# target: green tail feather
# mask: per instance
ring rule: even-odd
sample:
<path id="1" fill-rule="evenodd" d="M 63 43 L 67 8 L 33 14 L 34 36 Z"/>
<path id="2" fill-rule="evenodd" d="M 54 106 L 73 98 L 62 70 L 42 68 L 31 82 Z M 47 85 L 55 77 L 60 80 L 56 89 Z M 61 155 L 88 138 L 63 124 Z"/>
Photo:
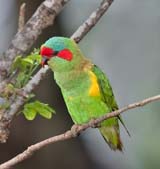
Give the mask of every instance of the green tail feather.
<path id="1" fill-rule="evenodd" d="M 131 135 L 128 129 L 122 119 L 121 116 L 117 116 L 119 120 L 123 126 L 129 137 L 131 137 Z"/>
<path id="2" fill-rule="evenodd" d="M 117 150 L 122 151 L 123 147 L 120 137 L 120 135 L 117 128 L 112 126 L 106 127 L 108 126 L 101 126 L 99 129 L 101 133 L 105 140 L 108 144 L 112 150 Z"/>

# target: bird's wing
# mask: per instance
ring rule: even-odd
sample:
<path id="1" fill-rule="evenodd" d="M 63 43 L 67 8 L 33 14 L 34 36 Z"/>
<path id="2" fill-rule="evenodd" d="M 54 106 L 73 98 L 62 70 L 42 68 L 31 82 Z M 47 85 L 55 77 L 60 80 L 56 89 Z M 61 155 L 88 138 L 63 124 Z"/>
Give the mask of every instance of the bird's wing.
<path id="1" fill-rule="evenodd" d="M 109 81 L 104 73 L 95 65 L 92 68 L 92 72 L 96 75 L 99 87 L 100 88 L 101 96 L 103 100 L 103 102 L 105 102 L 107 106 L 111 108 L 112 110 L 113 111 L 118 109 L 118 105 L 117 104 L 113 93 L 112 88 Z"/>
<path id="2" fill-rule="evenodd" d="M 112 88 L 110 84 L 109 79 L 107 79 L 106 75 L 102 72 L 100 68 L 98 68 L 95 64 L 92 68 L 92 72 L 96 75 L 97 79 L 101 94 L 101 96 L 103 100 L 106 104 L 109 108 L 110 107 L 112 111 L 114 111 L 118 109 L 118 106 L 115 99 Z M 121 123 L 124 127 L 129 136 L 130 136 L 130 134 L 121 117 L 122 116 L 118 116 L 118 120 L 119 119 Z"/>

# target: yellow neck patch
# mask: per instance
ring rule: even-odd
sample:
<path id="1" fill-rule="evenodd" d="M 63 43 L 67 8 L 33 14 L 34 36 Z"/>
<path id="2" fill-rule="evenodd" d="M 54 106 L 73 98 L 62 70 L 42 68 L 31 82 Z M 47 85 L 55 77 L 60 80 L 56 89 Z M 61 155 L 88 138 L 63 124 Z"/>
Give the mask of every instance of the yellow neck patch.
<path id="1" fill-rule="evenodd" d="M 96 75 L 91 71 L 89 71 L 89 75 L 91 83 L 91 85 L 89 89 L 89 95 L 92 96 L 100 96 L 100 92 L 99 85 L 98 84 Z"/>

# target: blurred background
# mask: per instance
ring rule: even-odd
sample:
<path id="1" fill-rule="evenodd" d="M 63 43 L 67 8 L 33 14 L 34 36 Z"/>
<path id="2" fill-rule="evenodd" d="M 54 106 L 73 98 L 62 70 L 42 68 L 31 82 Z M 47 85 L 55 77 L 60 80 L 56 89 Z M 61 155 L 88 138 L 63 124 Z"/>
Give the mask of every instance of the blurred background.
<path id="1" fill-rule="evenodd" d="M 107 12 L 100 21 L 79 44 L 84 54 L 100 67 L 108 76 L 112 85 L 117 101 L 120 107 L 128 104 L 160 93 L 160 89 L 159 85 L 160 81 L 160 75 L 159 71 L 160 59 L 159 53 L 160 53 L 160 0 L 140 0 L 136 2 L 135 0 L 115 0 Z M 134 109 L 123 114 L 123 118 L 132 135 L 129 138 L 121 126 L 121 135 L 124 145 L 124 153 L 114 152 L 110 150 L 96 129 L 90 129 L 84 132 L 77 138 L 54 144 L 42 149 L 29 159 L 14 167 L 15 169 L 42 168 L 51 169 L 55 168 L 86 169 L 150 169 L 150 168 L 159 169 L 160 163 L 159 157 L 160 155 L 160 125 L 159 121 L 160 115 L 159 113 L 160 105 L 157 101 L 142 108 Z M 55 107 L 57 114 L 49 121 L 38 116 L 34 121 L 28 121 L 24 119 L 23 115 L 16 117 L 12 123 L 11 130 L 11 134 L 6 144 L 0 144 L 0 163 L 1 163 L 13 157 L 24 150 L 30 145 L 51 136 L 62 133 L 71 127 L 72 123 L 68 113 L 59 89 L 53 79 L 52 73 L 48 73 L 46 77 L 35 91 L 38 98 L 43 101 Z M 90 14 L 99 4 L 100 0 L 71 0 L 65 7 L 61 14 L 57 17 L 55 25 L 47 28 L 39 38 L 34 47 L 38 47 L 48 38 L 55 35 L 70 37 Z M 0 13 L 0 53 L 2 54 L 8 47 L 11 40 L 17 31 L 17 22 L 19 7 L 21 3 L 26 1 L 11 0 L 1 0 Z M 38 6 L 43 1 L 37 0 L 28 0 L 26 10 L 26 20 L 30 17 Z"/>

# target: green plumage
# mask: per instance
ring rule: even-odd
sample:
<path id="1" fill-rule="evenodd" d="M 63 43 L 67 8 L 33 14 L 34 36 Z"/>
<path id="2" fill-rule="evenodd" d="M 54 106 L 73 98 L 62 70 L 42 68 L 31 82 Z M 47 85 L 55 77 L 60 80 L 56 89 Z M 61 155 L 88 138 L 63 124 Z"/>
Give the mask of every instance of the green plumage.
<path id="1" fill-rule="evenodd" d="M 45 46 L 54 49 L 52 50 L 60 51 L 64 49 L 69 49 L 73 55 L 73 59 L 70 61 L 61 58 L 57 56 L 51 58 L 48 62 L 49 67 L 54 71 L 54 77 L 61 90 L 66 104 L 70 115 L 75 124 L 81 124 L 89 122 L 92 119 L 97 118 L 103 115 L 108 112 L 108 113 L 117 109 L 118 109 L 109 81 L 103 72 L 96 66 L 90 61 L 84 57 L 76 43 L 72 40 L 68 38 L 59 37 L 55 37 L 48 40 L 43 46 Z M 119 128 L 118 121 L 118 116 L 110 119 L 106 120 L 100 124 L 99 129 L 102 135 L 106 141 L 113 150 L 117 149 L 122 150 L 122 144 L 120 138 Z"/>

